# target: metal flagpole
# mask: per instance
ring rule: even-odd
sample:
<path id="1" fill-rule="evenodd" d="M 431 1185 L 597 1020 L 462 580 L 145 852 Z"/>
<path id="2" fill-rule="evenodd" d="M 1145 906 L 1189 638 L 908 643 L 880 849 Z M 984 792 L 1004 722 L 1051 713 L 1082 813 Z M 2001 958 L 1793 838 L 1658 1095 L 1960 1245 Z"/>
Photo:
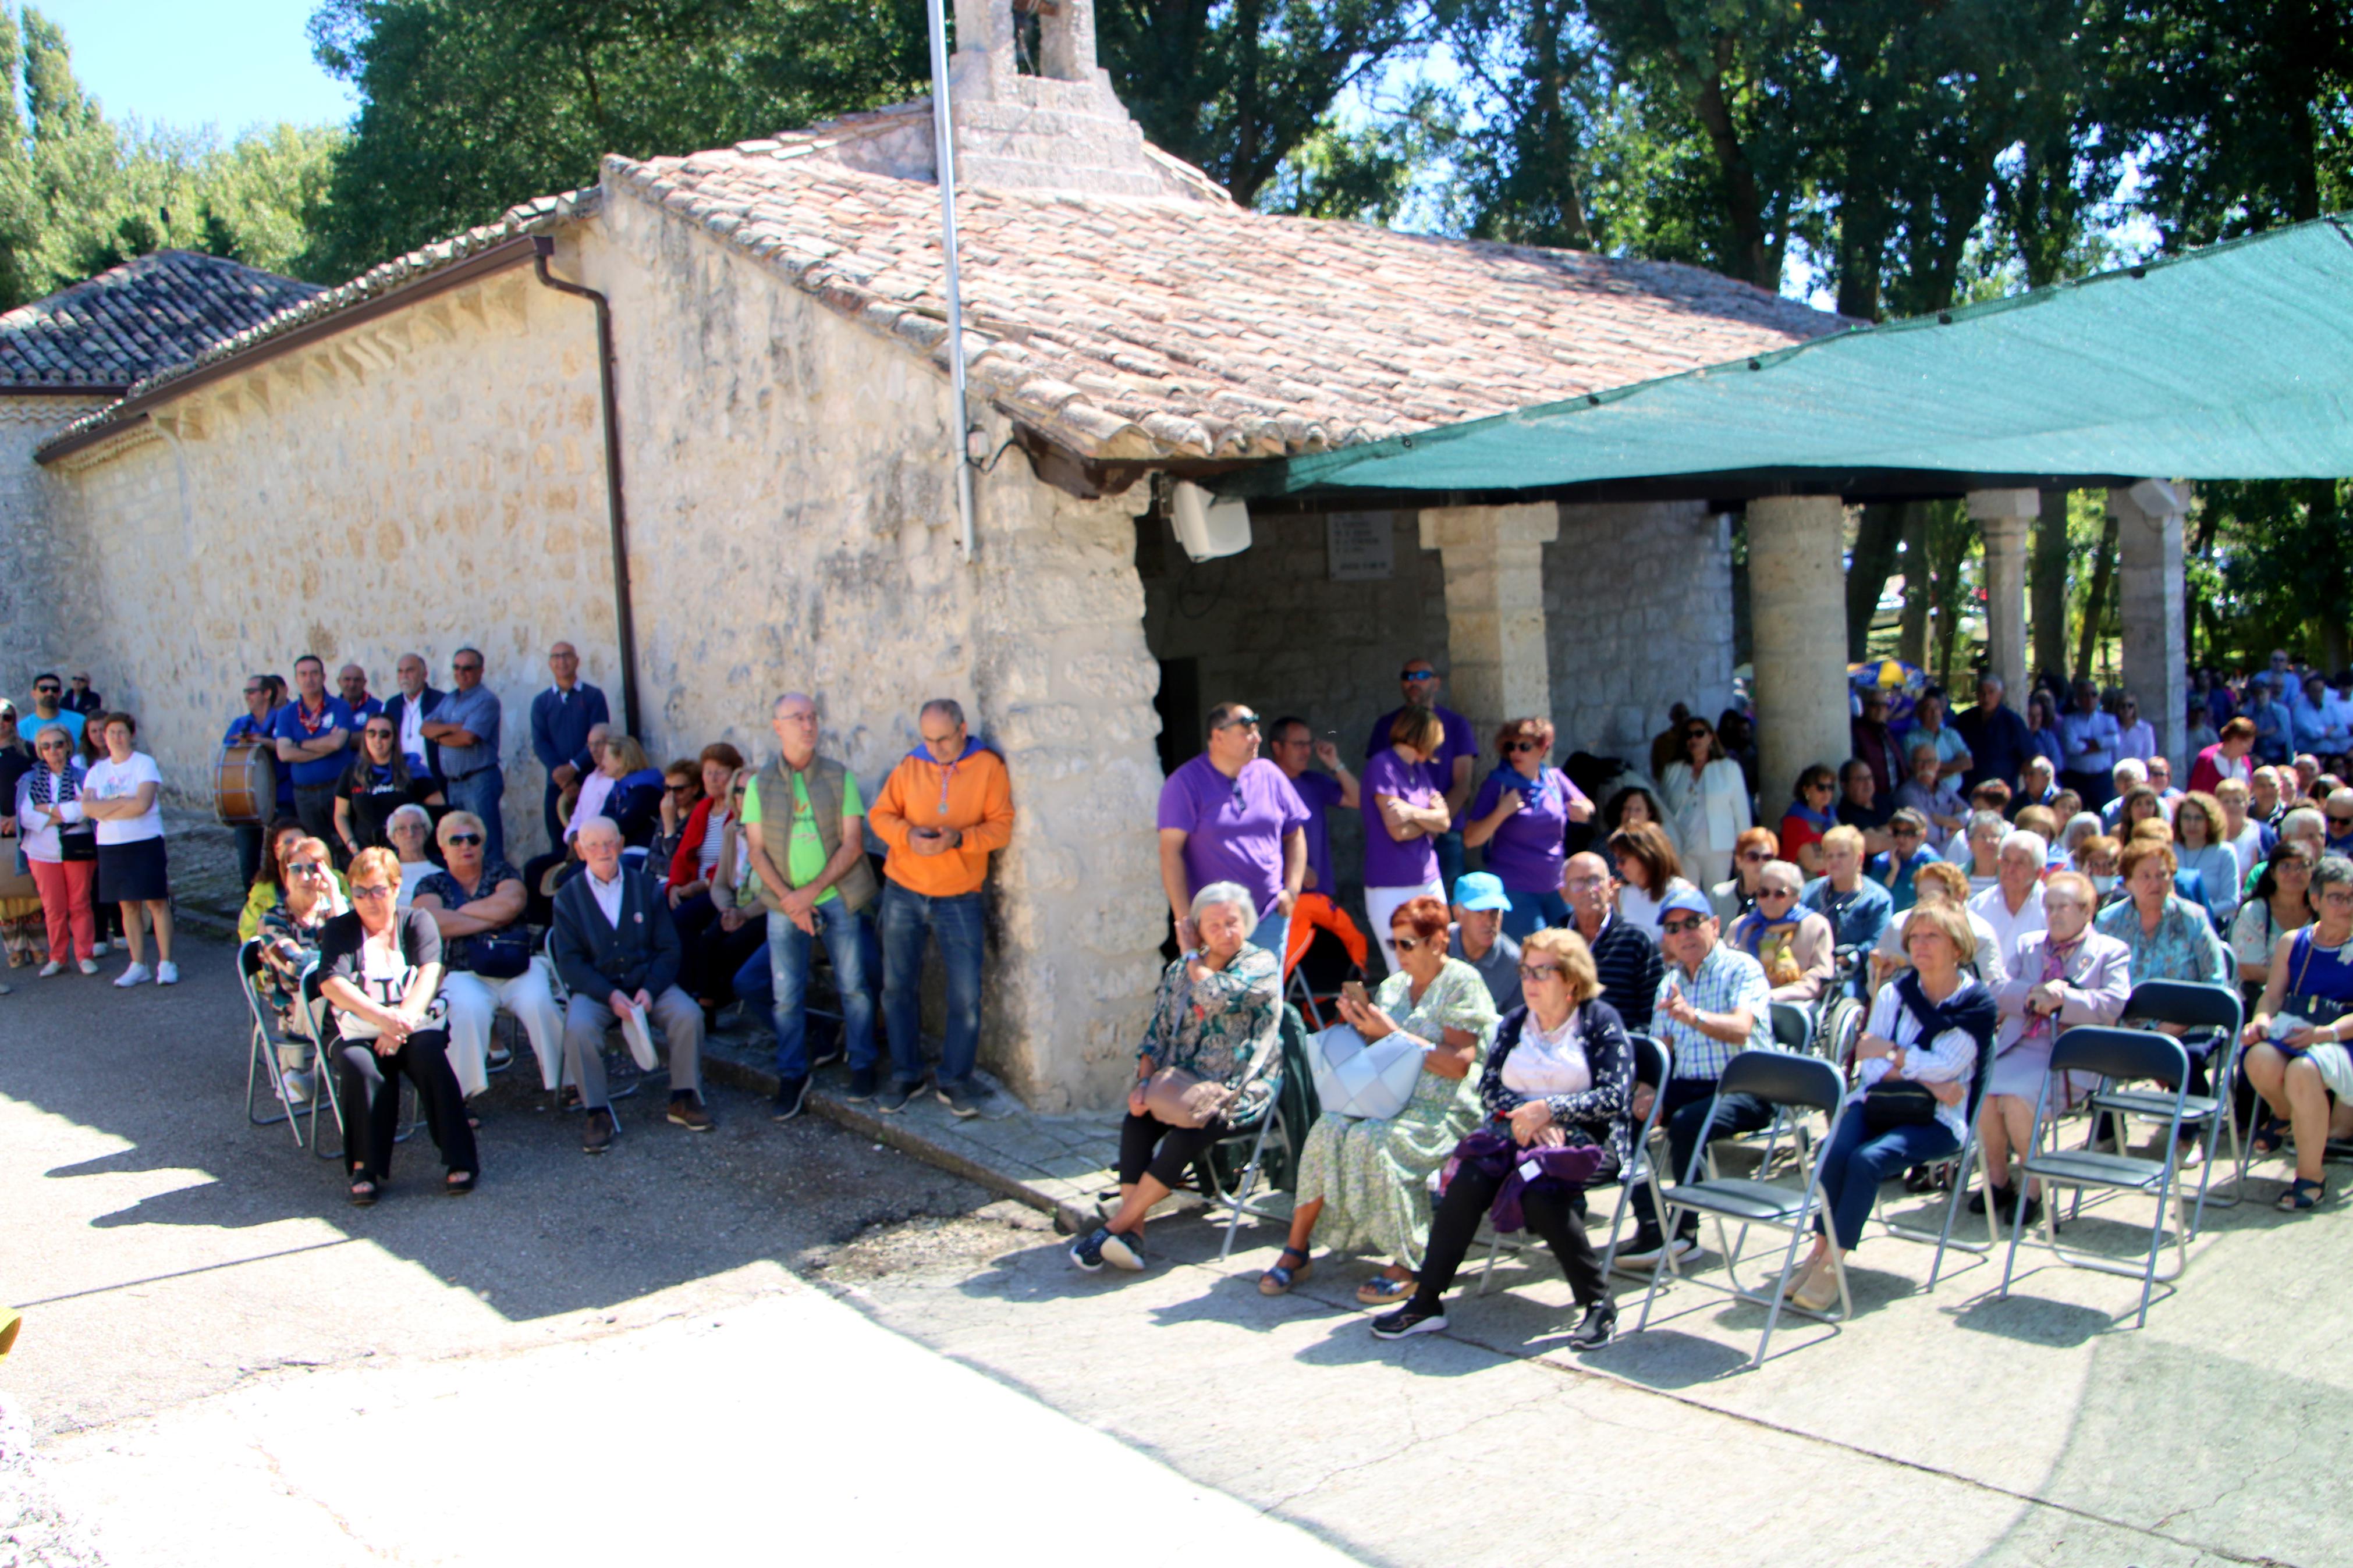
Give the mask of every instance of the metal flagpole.
<path id="1" fill-rule="evenodd" d="M 955 156 L 944 0 L 928 0 L 937 181 L 940 192 L 942 234 L 951 373 L 956 426 L 955 457 L 963 559 L 969 563 L 975 553 L 975 495 L 969 449 L 969 422 L 955 190 Z"/>

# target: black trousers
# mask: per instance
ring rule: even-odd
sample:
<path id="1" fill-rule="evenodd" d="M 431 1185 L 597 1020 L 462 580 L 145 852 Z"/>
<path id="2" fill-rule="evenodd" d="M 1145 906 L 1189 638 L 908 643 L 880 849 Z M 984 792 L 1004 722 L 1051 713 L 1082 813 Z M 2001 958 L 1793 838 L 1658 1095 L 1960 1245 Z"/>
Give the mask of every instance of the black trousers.
<path id="1" fill-rule="evenodd" d="M 1670 1076 L 1664 1091 L 1666 1099 L 1660 1114 L 1669 1129 L 1670 1166 L 1662 1174 L 1662 1186 L 1671 1187 L 1684 1181 L 1716 1089 L 1716 1080 Z M 1773 1109 L 1754 1096 L 1737 1094 L 1725 1097 L 1715 1122 L 1715 1134 L 1720 1137 L 1761 1131 L 1772 1123 Z M 1648 1237 L 1660 1235 L 1662 1225 L 1646 1185 L 1638 1190 L 1637 1201 L 1641 1230 Z M 1699 1224 L 1698 1215 L 1687 1211 L 1680 1216 L 1678 1234 L 1695 1237 Z"/>
<path id="2" fill-rule="evenodd" d="M 440 1029 L 414 1033 L 390 1056 L 378 1055 L 374 1040 L 346 1042 L 338 1048 L 339 1089 L 345 1125 L 346 1166 L 352 1179 L 387 1180 L 398 1124 L 398 1079 L 404 1073 L 417 1088 L 421 1113 L 448 1171 L 479 1173 L 479 1162 L 472 1130 L 468 1124 L 463 1098 L 447 1057 L 448 1035 Z"/>
<path id="3" fill-rule="evenodd" d="M 347 866 L 350 856 L 334 830 L 334 805 L 338 787 L 332 784 L 295 786 L 296 815 L 307 835 L 319 838 L 329 847 L 332 864 L 339 868 Z"/>
<path id="4" fill-rule="evenodd" d="M 1414 1302 L 1418 1309 L 1434 1309 L 1453 1280 L 1503 1181 L 1467 1163 L 1459 1166 L 1434 1215 Z M 1544 1239 L 1560 1265 L 1579 1307 L 1587 1309 L 1607 1299 L 1607 1287 L 1600 1258 L 1585 1228 L 1581 1202 L 1536 1188 L 1523 1194 L 1522 1210 L 1528 1229 Z"/>
<path id="5" fill-rule="evenodd" d="M 1223 1117 L 1214 1119 L 1198 1129 L 1176 1128 L 1149 1115 L 1129 1113 L 1121 1128 L 1118 1176 L 1120 1185 L 1131 1185 L 1146 1173 L 1172 1191 L 1182 1184 L 1186 1173 L 1198 1158 L 1229 1130 Z"/>

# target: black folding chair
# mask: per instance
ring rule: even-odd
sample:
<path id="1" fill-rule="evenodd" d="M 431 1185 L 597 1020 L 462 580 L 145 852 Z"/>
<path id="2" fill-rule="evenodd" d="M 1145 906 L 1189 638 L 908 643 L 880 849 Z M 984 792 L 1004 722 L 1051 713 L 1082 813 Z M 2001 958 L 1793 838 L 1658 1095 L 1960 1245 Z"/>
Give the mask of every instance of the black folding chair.
<path id="1" fill-rule="evenodd" d="M 1274 1042 L 1255 1058 L 1241 1080 L 1240 1110 L 1228 1117 L 1227 1131 L 1200 1154 L 1195 1166 L 1203 1196 L 1214 1206 L 1228 1211 L 1219 1260 L 1229 1258 L 1243 1214 L 1285 1222 L 1290 1215 L 1264 1205 L 1256 1195 L 1261 1176 L 1267 1177 L 1267 1192 L 1293 1190 L 1298 1149 L 1316 1114 L 1305 1027 L 1297 1009 L 1285 1003 Z M 1232 1161 L 1245 1143 L 1249 1153 L 1238 1170 Z"/>
<path id="2" fill-rule="evenodd" d="M 2203 1142 L 2198 1203 L 2190 1228 L 2191 1239 L 2202 1226 L 2203 1209 L 2210 1204 L 2223 1208 L 2241 1203 L 2249 1144 L 2230 1108 L 2231 1087 L 2237 1066 L 2243 1024 L 2243 1005 L 2234 987 L 2219 984 L 2152 979 L 2133 986 L 2119 1024 L 2169 1025 L 2219 1032 L 2210 1066 L 2211 1093 L 2173 1096 L 2138 1089 L 2095 1091 L 2088 1102 L 2096 1118 L 2101 1112 L 2116 1117 L 2119 1151 L 2124 1147 L 2125 1121 L 2128 1117 L 2157 1118 L 2168 1114 L 2179 1098 L 2182 1127 L 2197 1130 Z M 2236 1173 L 2230 1197 L 2210 1196 L 2221 1128 L 2230 1127 Z"/>
<path id="3" fill-rule="evenodd" d="M 242 943 L 237 952 L 237 973 L 249 1016 L 248 1078 L 246 1106 L 249 1125 L 259 1127 L 288 1123 L 298 1149 L 307 1146 L 301 1118 L 305 1109 L 309 1111 L 311 1139 L 315 1139 L 319 1094 L 315 1089 L 304 1106 L 298 1107 L 288 1094 L 281 1053 L 289 1045 L 311 1048 L 309 1034 L 297 1040 L 283 1034 L 274 1008 L 260 994 L 259 984 L 264 965 L 262 939 L 256 937 Z M 269 1116 L 255 1115 L 259 1089 L 266 1080 L 282 1109 Z"/>
<path id="4" fill-rule="evenodd" d="M 1737 1277 L 1738 1250 L 1724 1242 L 1725 1222 L 1786 1231 L 1789 1237 L 1780 1276 L 1785 1279 L 1794 1267 L 1799 1240 L 1808 1235 L 1820 1205 L 1820 1160 L 1819 1151 L 1799 1150 L 1796 1187 L 1760 1179 L 1701 1176 L 1713 1128 L 1725 1096 L 1747 1093 L 1795 1120 L 1814 1111 L 1824 1112 L 1834 1129 L 1848 1100 L 1843 1078 L 1834 1066 L 1819 1058 L 1778 1051 L 1748 1049 L 1735 1055 L 1720 1079 L 1683 1183 L 1668 1188 L 1662 1195 L 1662 1232 L 1672 1235 L 1678 1212 L 1706 1214 L 1715 1220 L 1730 1285 L 1688 1277 L 1690 1280 L 1768 1308 L 1767 1321 L 1749 1367 L 1762 1365 L 1787 1295 L 1780 1290 L 1761 1296 L 1742 1286 Z M 1832 1259 L 1840 1294 L 1841 1321 L 1852 1310 L 1843 1267 L 1833 1249 Z M 1661 1271 L 1653 1271 L 1635 1331 L 1643 1331 L 1661 1282 Z M 1827 1322 L 1832 1320 L 1788 1301 L 1788 1309 Z"/>
<path id="5" fill-rule="evenodd" d="M 1660 1122 L 1664 1101 L 1663 1086 L 1671 1067 L 1664 1047 L 1649 1034 L 1630 1034 L 1628 1037 L 1633 1052 L 1633 1082 L 1637 1089 L 1647 1086 L 1653 1090 L 1651 1104 L 1635 1130 L 1630 1162 L 1619 1175 L 1617 1201 L 1601 1264 L 1605 1276 L 1613 1268 L 1636 1189 L 1648 1186 L 1655 1213 L 1665 1213 L 1650 1144 Z M 1478 1294 L 1485 1294 L 1498 1257 L 1504 1251 L 1520 1252 L 1525 1244 L 1490 1230 L 1488 1252 L 1482 1271 Z M 1667 1268 L 1676 1271 L 1672 1246 L 1662 1253 Z"/>
<path id="6" fill-rule="evenodd" d="M 2044 1243 L 2054 1256 L 2068 1266 L 2143 1279 L 2143 1289 L 2136 1326 L 2144 1326 L 2154 1283 L 2176 1279 L 2186 1267 L 2189 1218 L 2177 1182 L 2178 1137 L 2182 1122 L 2189 1066 L 2187 1051 L 2177 1038 L 2159 1032 L 2080 1026 L 2064 1031 L 2055 1042 L 2048 1072 L 2039 1092 L 2023 1168 L 2024 1177 L 2039 1179 L 2046 1188 L 2063 1186 L 2147 1194 L 2157 1202 L 2147 1253 L 2139 1264 L 2060 1247 L 2057 1239 L 2055 1194 L 2046 1195 Z M 2100 1075 L 2102 1094 L 2121 1083 L 2152 1080 L 2168 1087 L 2169 1094 L 2159 1096 L 2167 1125 L 2160 1160 L 2121 1152 L 2104 1152 L 2089 1146 L 2098 1122 L 2093 1119 L 2084 1149 L 2041 1148 L 2052 1086 L 2071 1070 Z M 2000 1296 L 2008 1297 L 2023 1226 L 2029 1181 L 2021 1178 Z M 2176 1210 L 2177 1265 L 2169 1275 L 2158 1272 L 2168 1204 Z"/>

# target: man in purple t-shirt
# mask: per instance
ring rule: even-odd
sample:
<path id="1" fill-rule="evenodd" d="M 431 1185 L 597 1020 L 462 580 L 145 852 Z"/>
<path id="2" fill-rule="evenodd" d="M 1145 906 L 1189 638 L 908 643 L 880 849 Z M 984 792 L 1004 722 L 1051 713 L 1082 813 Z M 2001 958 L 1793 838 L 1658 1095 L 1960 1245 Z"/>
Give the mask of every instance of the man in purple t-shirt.
<path id="1" fill-rule="evenodd" d="M 1207 752 L 1172 772 L 1163 786 L 1157 814 L 1162 876 L 1181 949 L 1198 945 L 1191 933 L 1190 904 L 1196 891 L 1216 881 L 1234 882 L 1250 891 L 1260 918 L 1250 942 L 1282 957 L 1290 917 L 1305 877 L 1309 813 L 1280 767 L 1258 757 L 1261 741 L 1260 719 L 1247 705 L 1227 702 L 1209 710 Z"/>
<path id="2" fill-rule="evenodd" d="M 1358 779 L 1341 763 L 1336 746 L 1331 741 L 1316 741 L 1305 721 L 1288 716 L 1277 720 L 1268 730 L 1268 746 L 1272 762 L 1282 770 L 1306 808 L 1307 873 L 1303 890 L 1336 898 L 1337 880 L 1331 858 L 1326 813 L 1335 807 L 1353 812 L 1359 807 Z M 1313 772 L 1307 765 L 1311 759 L 1322 763 L 1328 773 Z"/>
<path id="3" fill-rule="evenodd" d="M 1452 820 L 1460 825 L 1470 799 L 1474 764 L 1483 751 L 1468 719 L 1436 703 L 1443 683 L 1429 658 L 1416 658 L 1406 660 L 1399 679 L 1407 705 L 1432 710 L 1444 728 L 1444 742 L 1424 768 L 1442 795 Z M 1463 840 L 1459 825 L 1433 839 L 1444 886 L 1451 888 L 1463 871 Z M 1368 761 L 1391 747 L 1391 725 L 1404 708 L 1383 714 L 1376 722 L 1364 753 Z"/>

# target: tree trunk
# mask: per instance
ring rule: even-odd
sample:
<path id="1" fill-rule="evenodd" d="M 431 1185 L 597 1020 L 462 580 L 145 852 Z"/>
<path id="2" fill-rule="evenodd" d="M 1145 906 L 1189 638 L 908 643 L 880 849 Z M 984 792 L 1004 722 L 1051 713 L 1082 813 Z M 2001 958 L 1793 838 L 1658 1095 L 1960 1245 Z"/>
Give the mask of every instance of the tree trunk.
<path id="1" fill-rule="evenodd" d="M 2040 511 L 2031 546 L 2030 600 L 2032 622 L 2033 675 L 2048 671 L 2064 678 L 2067 668 L 2067 584 L 2069 491 L 2045 489 L 2041 493 Z M 2023 707 L 2023 694 L 2018 694 L 2019 706 Z"/>
<path id="2" fill-rule="evenodd" d="M 1928 514 L 1926 503 L 1914 501 L 1901 505 L 1899 527 L 1902 540 L 1905 597 L 1900 624 L 1898 658 L 1925 670 L 1927 663 L 1927 621 L 1931 592 L 1928 556 Z"/>
<path id="3" fill-rule="evenodd" d="M 2119 537 L 2117 518 L 2112 510 L 2105 514 L 2083 619 L 2075 669 L 2079 678 L 2096 679 L 2093 660 L 2099 646 L 2101 628 L 2116 574 Z"/>
<path id="4" fill-rule="evenodd" d="M 1893 570 L 1901 536 L 1901 508 L 1889 502 L 1862 506 L 1846 583 L 1848 661 L 1856 663 L 1869 657 L 1868 639 L 1877 604 Z"/>

